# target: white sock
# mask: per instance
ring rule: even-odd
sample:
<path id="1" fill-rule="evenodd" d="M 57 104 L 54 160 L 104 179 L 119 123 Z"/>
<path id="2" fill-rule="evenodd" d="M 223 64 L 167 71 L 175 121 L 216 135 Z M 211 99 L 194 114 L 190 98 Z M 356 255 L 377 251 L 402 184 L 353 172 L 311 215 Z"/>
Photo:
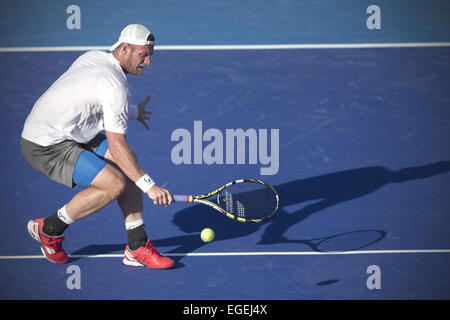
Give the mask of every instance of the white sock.
<path id="1" fill-rule="evenodd" d="M 57 215 L 60 220 L 69 225 L 74 222 L 68 215 L 66 209 L 66 204 L 65 206 L 58 210 Z"/>
<path id="2" fill-rule="evenodd" d="M 127 230 L 131 230 L 136 228 L 144 224 L 144 223 L 143 219 L 139 219 L 131 222 L 125 223 L 126 229 Z"/>

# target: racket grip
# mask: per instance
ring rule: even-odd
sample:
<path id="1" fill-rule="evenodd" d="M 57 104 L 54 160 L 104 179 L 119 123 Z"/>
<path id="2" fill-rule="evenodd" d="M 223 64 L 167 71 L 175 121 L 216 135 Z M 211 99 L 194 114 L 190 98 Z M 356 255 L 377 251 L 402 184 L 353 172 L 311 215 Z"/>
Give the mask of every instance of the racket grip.
<path id="1" fill-rule="evenodd" d="M 186 195 L 173 195 L 173 198 L 175 202 L 192 202 L 193 200 L 192 196 Z"/>

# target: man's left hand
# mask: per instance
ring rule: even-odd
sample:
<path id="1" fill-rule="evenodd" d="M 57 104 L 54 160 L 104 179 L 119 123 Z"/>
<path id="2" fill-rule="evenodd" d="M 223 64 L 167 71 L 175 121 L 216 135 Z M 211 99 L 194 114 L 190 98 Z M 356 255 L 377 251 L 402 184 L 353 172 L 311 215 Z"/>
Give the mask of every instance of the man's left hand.
<path id="1" fill-rule="evenodd" d="M 138 116 L 137 120 L 143 124 L 148 131 L 149 129 L 149 127 L 146 121 L 146 120 L 150 120 L 150 116 L 151 112 L 145 110 L 146 106 L 149 101 L 151 97 L 149 94 L 146 99 L 141 103 L 138 106 Z"/>

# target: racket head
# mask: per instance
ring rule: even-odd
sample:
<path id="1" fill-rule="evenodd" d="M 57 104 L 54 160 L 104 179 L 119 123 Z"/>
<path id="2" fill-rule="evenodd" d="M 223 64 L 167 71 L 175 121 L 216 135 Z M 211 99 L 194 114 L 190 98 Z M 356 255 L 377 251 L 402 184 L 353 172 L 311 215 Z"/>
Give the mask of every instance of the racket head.
<path id="1" fill-rule="evenodd" d="M 217 195 L 217 204 L 225 215 L 240 222 L 249 222 L 258 223 L 269 220 L 278 212 L 280 203 L 279 196 L 276 190 L 270 185 L 260 180 L 252 179 L 240 179 L 227 184 L 218 190 Z"/>

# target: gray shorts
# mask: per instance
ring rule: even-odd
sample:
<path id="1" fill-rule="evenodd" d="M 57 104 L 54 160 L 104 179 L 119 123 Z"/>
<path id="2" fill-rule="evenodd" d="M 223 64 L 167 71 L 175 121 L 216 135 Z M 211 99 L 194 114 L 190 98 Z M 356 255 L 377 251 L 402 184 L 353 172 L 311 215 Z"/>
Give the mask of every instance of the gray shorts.
<path id="1" fill-rule="evenodd" d="M 73 179 L 75 166 L 81 154 L 85 151 L 89 151 L 98 155 L 99 155 L 97 148 L 102 148 L 101 155 L 103 157 L 107 149 L 107 141 L 105 135 L 99 133 L 94 139 L 87 144 L 81 144 L 74 141 L 67 140 L 54 145 L 44 147 L 24 139 L 21 139 L 21 147 L 22 153 L 25 159 L 33 168 L 42 173 L 43 173 L 53 180 L 64 185 L 72 188 L 76 185 Z"/>

